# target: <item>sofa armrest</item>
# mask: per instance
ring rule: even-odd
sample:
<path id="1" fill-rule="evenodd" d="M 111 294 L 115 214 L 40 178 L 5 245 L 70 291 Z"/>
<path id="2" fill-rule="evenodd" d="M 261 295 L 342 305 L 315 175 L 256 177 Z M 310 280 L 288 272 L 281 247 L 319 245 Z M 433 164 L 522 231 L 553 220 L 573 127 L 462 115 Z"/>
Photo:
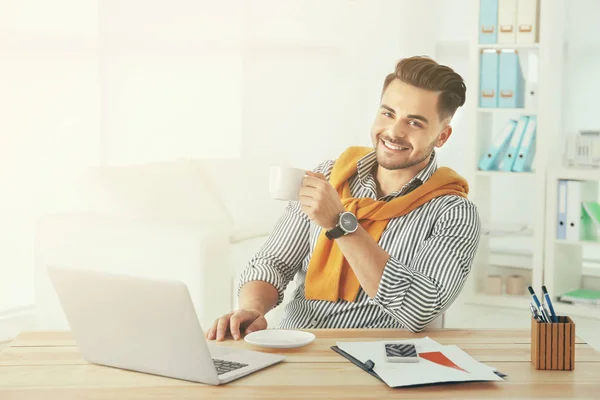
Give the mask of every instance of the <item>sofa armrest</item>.
<path id="1" fill-rule="evenodd" d="M 88 214 L 61 214 L 43 216 L 37 222 L 35 263 L 36 267 L 35 287 L 37 320 L 39 329 L 62 329 L 68 326 L 46 272 L 47 265 L 58 265 L 68 267 L 122 273 L 147 277 L 182 280 L 187 285 L 200 321 L 204 329 L 218 316 L 232 309 L 231 292 L 233 284 L 233 273 L 227 232 L 218 228 L 191 223 L 187 224 L 105 217 Z"/>

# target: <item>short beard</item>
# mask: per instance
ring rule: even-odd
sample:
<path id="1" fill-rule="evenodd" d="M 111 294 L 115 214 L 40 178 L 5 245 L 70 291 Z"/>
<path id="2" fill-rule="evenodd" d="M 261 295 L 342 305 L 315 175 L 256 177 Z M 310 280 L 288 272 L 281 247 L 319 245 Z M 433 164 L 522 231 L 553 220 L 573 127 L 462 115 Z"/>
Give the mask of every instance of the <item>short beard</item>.
<path id="1" fill-rule="evenodd" d="M 428 150 L 421 155 L 415 160 L 408 160 L 405 162 L 396 163 L 392 160 L 387 160 L 380 156 L 379 151 L 376 150 L 376 157 L 378 165 L 388 170 L 396 170 L 409 168 L 413 166 L 417 165 L 430 158 L 435 146 L 435 142 L 429 146 Z"/>

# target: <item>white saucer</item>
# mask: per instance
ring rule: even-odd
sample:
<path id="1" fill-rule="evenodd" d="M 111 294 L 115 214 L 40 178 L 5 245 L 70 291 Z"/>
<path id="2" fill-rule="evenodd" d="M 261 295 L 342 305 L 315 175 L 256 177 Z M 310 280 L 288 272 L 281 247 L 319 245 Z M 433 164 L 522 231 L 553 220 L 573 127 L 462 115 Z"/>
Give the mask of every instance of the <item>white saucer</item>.
<path id="1" fill-rule="evenodd" d="M 266 329 L 268 330 L 257 331 L 245 336 L 245 341 L 253 345 L 266 348 L 297 348 L 309 344 L 315 339 L 315 335 L 308 332 L 292 330 Z"/>

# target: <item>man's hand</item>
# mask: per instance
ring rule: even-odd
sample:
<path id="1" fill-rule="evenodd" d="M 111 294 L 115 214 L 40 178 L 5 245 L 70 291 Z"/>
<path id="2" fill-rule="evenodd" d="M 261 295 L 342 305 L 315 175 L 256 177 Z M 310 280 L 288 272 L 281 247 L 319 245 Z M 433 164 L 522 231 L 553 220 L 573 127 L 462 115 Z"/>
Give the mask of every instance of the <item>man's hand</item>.
<path id="1" fill-rule="evenodd" d="M 324 229 L 329 230 L 335 227 L 338 221 L 339 214 L 345 211 L 341 201 L 337 192 L 323 174 L 307 171 L 307 176 L 304 178 L 303 185 L 299 192 L 300 198 L 299 198 L 303 212 L 313 221 Z"/>
<path id="2" fill-rule="evenodd" d="M 225 315 L 215 321 L 212 326 L 206 334 L 206 339 L 211 340 L 223 341 L 227 333 L 230 333 L 234 340 L 238 340 L 240 337 L 240 332 L 244 330 L 244 334 L 248 334 L 254 331 L 263 330 L 267 328 L 267 322 L 263 314 L 256 310 L 252 309 L 240 309 L 240 310 Z"/>

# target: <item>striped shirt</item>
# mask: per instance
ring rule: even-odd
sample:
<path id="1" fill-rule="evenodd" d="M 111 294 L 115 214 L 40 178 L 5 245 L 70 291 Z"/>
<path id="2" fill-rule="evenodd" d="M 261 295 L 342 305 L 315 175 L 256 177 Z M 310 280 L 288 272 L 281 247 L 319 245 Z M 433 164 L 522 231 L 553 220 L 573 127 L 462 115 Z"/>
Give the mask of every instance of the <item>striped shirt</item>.
<path id="1" fill-rule="evenodd" d="M 470 271 L 480 236 L 480 219 L 475 205 L 465 198 L 453 194 L 435 198 L 407 214 L 390 220 L 378 243 L 390 256 L 384 270 L 376 295 L 370 299 L 361 287 L 354 302 L 314 300 L 307 300 L 304 295 L 305 281 L 308 265 L 321 229 L 304 214 L 298 201 L 290 202 L 265 243 L 251 260 L 240 277 L 238 291 L 246 282 L 258 280 L 272 284 L 279 293 L 278 305 L 282 302 L 285 289 L 295 276 L 297 288 L 287 305 L 279 328 L 296 329 L 327 328 L 403 328 L 415 332 L 421 331 L 453 302 L 462 289 Z M 359 160 L 357 173 L 350 179 L 350 189 L 353 197 L 377 199 L 377 187 L 373 173 L 377 162 L 374 151 Z M 408 193 L 430 178 L 437 168 L 436 155 L 434 151 L 429 164 L 400 190 L 377 200 L 388 201 Z M 329 179 L 334 162 L 330 160 L 320 164 L 314 171 L 322 173 Z"/>

